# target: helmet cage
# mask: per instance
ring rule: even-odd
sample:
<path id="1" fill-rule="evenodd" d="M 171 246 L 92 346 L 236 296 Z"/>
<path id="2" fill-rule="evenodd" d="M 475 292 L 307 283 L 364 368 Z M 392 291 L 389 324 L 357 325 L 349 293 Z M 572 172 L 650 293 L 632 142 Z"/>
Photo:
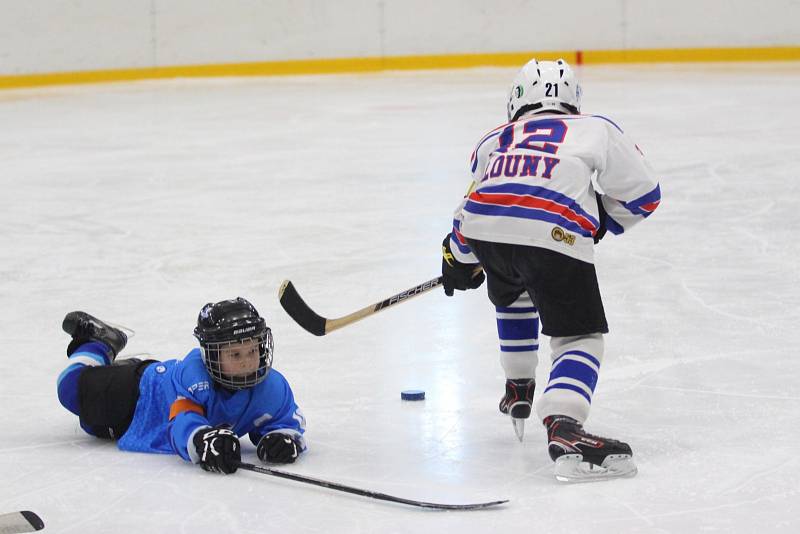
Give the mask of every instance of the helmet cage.
<path id="1" fill-rule="evenodd" d="M 228 389 L 237 390 L 249 388 L 265 380 L 272 366 L 274 348 L 273 337 L 270 328 L 265 326 L 258 334 L 250 337 L 220 341 L 201 341 L 201 350 L 204 363 L 210 375 L 215 382 Z M 259 363 L 256 371 L 242 376 L 229 375 L 222 372 L 220 357 L 223 350 L 249 341 L 257 341 L 259 351 Z"/>

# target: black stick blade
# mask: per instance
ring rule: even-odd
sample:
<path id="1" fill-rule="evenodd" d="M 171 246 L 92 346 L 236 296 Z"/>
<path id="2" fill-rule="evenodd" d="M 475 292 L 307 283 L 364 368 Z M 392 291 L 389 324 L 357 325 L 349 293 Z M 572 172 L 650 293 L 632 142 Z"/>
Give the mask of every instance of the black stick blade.
<path id="1" fill-rule="evenodd" d="M 327 320 L 316 313 L 305 303 L 293 285 L 291 281 L 285 280 L 282 284 L 279 291 L 279 302 L 288 315 L 299 325 L 306 330 L 316 336 L 325 336 L 325 325 Z"/>
<path id="2" fill-rule="evenodd" d="M 29 511 L 21 511 L 21 513 L 30 524 L 32 528 L 36 531 L 44 529 L 44 523 L 42 519 L 38 515 L 33 512 Z"/>
<path id="3" fill-rule="evenodd" d="M 451 504 L 433 503 L 418 501 L 399 500 L 394 501 L 421 507 L 438 510 L 459 510 L 464 511 L 485 509 L 491 507 L 504 504 L 509 502 L 509 500 L 501 500 L 481 503 L 459 504 Z"/>
<path id="4" fill-rule="evenodd" d="M 40 517 L 33 512 L 27 511 L 16 511 L 18 512 L 4 513 L 0 513 L 0 534 L 18 534 L 38 531 L 44 529 L 44 523 Z"/>

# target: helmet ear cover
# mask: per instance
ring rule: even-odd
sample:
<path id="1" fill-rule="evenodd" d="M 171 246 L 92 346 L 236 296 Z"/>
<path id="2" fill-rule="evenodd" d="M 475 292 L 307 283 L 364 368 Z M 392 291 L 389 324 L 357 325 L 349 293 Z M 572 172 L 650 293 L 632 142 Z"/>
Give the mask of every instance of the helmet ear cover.
<path id="1" fill-rule="evenodd" d="M 236 390 L 249 388 L 265 380 L 271 368 L 274 349 L 274 344 L 271 330 L 257 311 L 247 300 L 240 297 L 236 299 L 207 304 L 201 309 L 194 333 L 201 347 L 202 358 L 206 368 L 214 382 L 228 389 Z M 254 341 L 258 344 L 259 360 L 256 371 L 243 376 L 228 375 L 222 372 L 220 357 L 224 349 L 248 341 Z"/>

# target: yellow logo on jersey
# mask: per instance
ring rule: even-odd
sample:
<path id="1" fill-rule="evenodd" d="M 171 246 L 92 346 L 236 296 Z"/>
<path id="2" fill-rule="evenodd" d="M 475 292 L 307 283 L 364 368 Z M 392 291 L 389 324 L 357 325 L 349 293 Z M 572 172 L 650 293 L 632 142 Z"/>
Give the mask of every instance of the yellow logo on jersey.
<path id="1" fill-rule="evenodd" d="M 555 241 L 559 242 L 563 242 L 570 246 L 574 245 L 575 241 L 575 235 L 565 232 L 562 228 L 558 227 L 554 227 L 551 232 L 551 236 Z"/>

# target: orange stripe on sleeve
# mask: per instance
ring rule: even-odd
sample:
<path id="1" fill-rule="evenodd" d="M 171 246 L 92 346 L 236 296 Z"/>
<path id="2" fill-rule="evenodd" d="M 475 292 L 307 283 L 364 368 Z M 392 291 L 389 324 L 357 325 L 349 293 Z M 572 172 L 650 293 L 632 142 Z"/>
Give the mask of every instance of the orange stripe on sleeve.
<path id="1" fill-rule="evenodd" d="M 203 407 L 196 403 L 188 399 L 182 397 L 173 402 L 170 408 L 169 420 L 171 420 L 181 413 L 189 411 L 193 411 L 203 416 L 205 415 Z"/>

